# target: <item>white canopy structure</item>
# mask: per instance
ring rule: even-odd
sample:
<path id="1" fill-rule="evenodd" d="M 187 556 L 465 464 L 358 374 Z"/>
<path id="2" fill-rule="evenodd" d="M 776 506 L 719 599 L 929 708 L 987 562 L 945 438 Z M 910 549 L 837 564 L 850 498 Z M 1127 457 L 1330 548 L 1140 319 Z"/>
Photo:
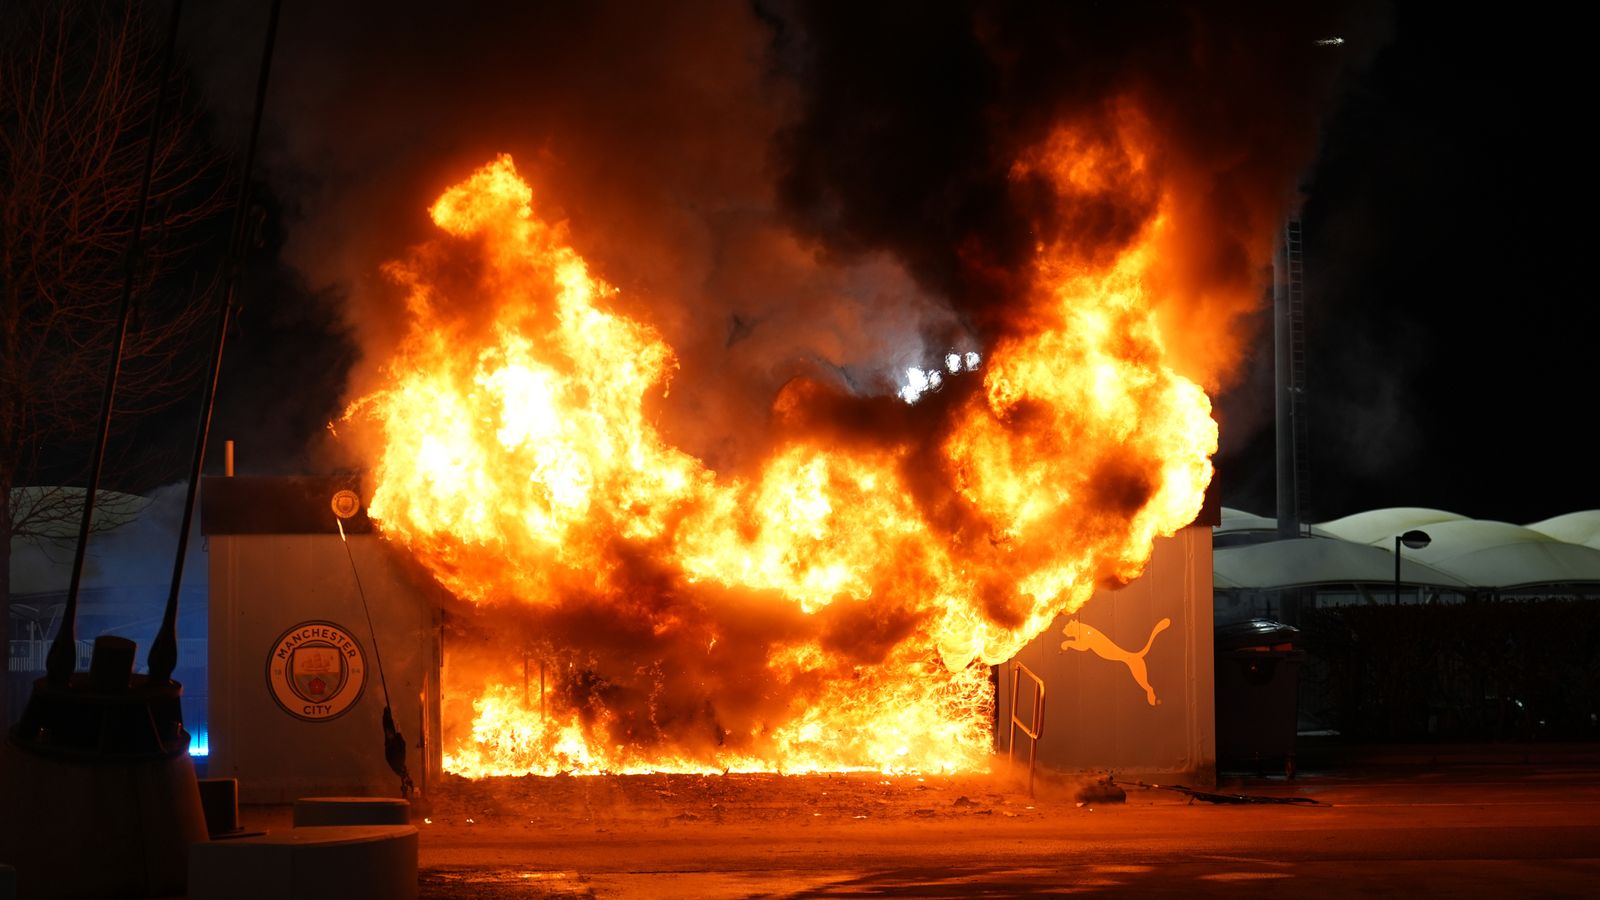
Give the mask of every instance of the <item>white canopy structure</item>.
<path id="1" fill-rule="evenodd" d="M 1411 507 L 1398 507 L 1373 510 L 1354 514 L 1316 526 L 1322 533 L 1359 544 L 1372 544 L 1391 545 L 1395 536 L 1414 529 L 1428 529 L 1436 524 L 1464 520 L 1464 516 L 1441 510 Z"/>
<path id="2" fill-rule="evenodd" d="M 1580 544 L 1600 549 L 1600 510 L 1587 510 L 1562 515 L 1531 524 L 1526 527 L 1568 543 Z"/>
<path id="3" fill-rule="evenodd" d="M 1394 581 L 1395 537 L 1416 528 L 1425 531 L 1432 541 L 1425 547 L 1401 551 L 1401 582 L 1410 585 L 1432 586 L 1458 591 L 1528 589 L 1551 585 L 1600 585 L 1600 510 L 1576 512 L 1525 526 L 1470 518 L 1442 510 L 1406 507 L 1367 511 L 1311 526 L 1308 538 L 1229 544 L 1222 540 L 1214 553 L 1215 587 L 1222 590 L 1241 589 L 1271 590 L 1323 585 L 1380 584 Z M 1218 536 L 1275 531 L 1275 519 L 1224 508 Z"/>
<path id="4" fill-rule="evenodd" d="M 1372 546 L 1331 539 L 1311 537 L 1214 550 L 1213 558 L 1215 585 L 1256 589 L 1268 589 L 1328 584 L 1391 583 L 1394 577 L 1394 555 Z M 1469 586 L 1455 576 L 1408 557 L 1402 557 L 1401 576 L 1405 583 L 1461 588 Z"/>

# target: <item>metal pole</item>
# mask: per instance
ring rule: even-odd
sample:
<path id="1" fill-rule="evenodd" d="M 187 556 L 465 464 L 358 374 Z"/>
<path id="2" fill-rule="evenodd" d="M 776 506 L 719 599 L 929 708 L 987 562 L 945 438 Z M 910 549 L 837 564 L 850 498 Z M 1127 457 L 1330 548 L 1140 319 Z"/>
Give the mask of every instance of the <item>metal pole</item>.
<path id="1" fill-rule="evenodd" d="M 1274 256 L 1273 279 L 1274 341 L 1275 448 L 1277 532 L 1280 540 L 1299 537 L 1294 461 L 1293 403 L 1292 399 L 1293 373 L 1291 352 L 1292 322 L 1289 298 L 1289 267 L 1286 228 L 1280 227 Z"/>
<path id="2" fill-rule="evenodd" d="M 216 389 L 246 240 L 250 183 L 268 84 L 282 0 L 273 0 L 262 53 L 252 123 L 240 185 L 227 263 L 228 271 L 223 304 L 214 341 L 211 368 L 202 400 L 190 476 L 182 516 L 170 589 L 161 625 L 148 656 L 149 681 L 158 684 L 169 680 L 177 661 L 175 618 L 194 506 L 203 466 Z"/>
<path id="3" fill-rule="evenodd" d="M 159 85 L 150 127 L 133 225 L 125 258 L 125 270 L 112 357 L 104 384 L 98 434 L 86 487 L 65 611 L 61 624 L 47 656 L 46 671 L 49 684 L 65 686 L 76 668 L 76 615 L 86 550 L 107 442 L 132 302 L 133 283 L 136 275 L 153 174 L 156 147 L 167 97 L 182 6 L 181 0 L 174 0 L 164 46 Z"/>
<path id="4" fill-rule="evenodd" d="M 1395 566 L 1394 589 L 1394 602 L 1396 606 L 1400 605 L 1401 578 L 1401 553 L 1402 537 L 1398 535 L 1395 538 Z"/>

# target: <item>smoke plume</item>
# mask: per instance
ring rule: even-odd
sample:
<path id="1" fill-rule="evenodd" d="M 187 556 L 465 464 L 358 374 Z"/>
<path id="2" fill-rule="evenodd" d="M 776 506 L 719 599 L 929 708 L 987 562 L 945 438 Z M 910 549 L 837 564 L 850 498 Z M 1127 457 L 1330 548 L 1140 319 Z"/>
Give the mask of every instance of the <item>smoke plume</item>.
<path id="1" fill-rule="evenodd" d="M 405 316 L 378 267 L 427 233 L 424 209 L 441 188 L 501 152 L 510 152 L 535 186 L 542 215 L 568 221 L 574 245 L 622 295 L 618 305 L 658 327 L 681 358 L 663 423 L 687 449 L 728 468 L 745 460 L 739 438 L 764 418 L 779 387 L 801 374 L 859 393 L 892 393 L 904 369 L 1027 327 L 1025 263 L 1037 241 L 1066 234 L 1088 259 L 1112 253 L 1152 215 L 1158 196 L 1057 195 L 1014 171 L 1017 160 L 1066 122 L 1091 134 L 1110 135 L 1136 116 L 1158 150 L 1148 159 L 1175 220 L 1161 294 L 1167 341 L 1181 371 L 1212 387 L 1227 383 L 1249 330 L 1240 318 L 1257 305 L 1276 223 L 1295 202 L 1295 178 L 1310 158 L 1332 78 L 1379 19 L 1368 11 L 1273 4 L 749 4 L 705 1 L 686 4 L 506 4 L 501 10 L 414 2 L 291 6 L 282 22 L 269 105 L 268 166 L 274 184 L 297 212 L 284 255 L 308 274 L 313 289 L 338 285 L 368 361 L 353 370 L 350 395 L 365 394 L 374 362 L 388 358 Z M 252 47 L 259 11 L 215 14 L 241 31 L 208 46 Z M 214 82 L 243 97 L 250 53 L 234 53 Z M 1315 45 L 1333 34 L 1352 38 L 1344 48 Z"/>

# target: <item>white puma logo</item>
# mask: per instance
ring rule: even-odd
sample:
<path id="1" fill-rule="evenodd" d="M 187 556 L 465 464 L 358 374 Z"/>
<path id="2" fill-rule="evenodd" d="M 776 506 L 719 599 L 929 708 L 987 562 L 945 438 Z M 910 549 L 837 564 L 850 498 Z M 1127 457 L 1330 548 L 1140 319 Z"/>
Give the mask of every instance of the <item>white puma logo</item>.
<path id="1" fill-rule="evenodd" d="M 1150 650 L 1157 635 L 1170 626 L 1170 618 L 1162 618 L 1155 625 L 1143 649 L 1135 653 L 1123 649 L 1093 627 L 1076 620 L 1068 621 L 1062 632 L 1069 639 L 1061 644 L 1061 650 L 1092 651 L 1103 659 L 1122 662 L 1126 665 L 1137 684 L 1145 690 L 1149 706 L 1157 705 L 1157 695 L 1149 683 L 1147 667 L 1144 658 Z"/>

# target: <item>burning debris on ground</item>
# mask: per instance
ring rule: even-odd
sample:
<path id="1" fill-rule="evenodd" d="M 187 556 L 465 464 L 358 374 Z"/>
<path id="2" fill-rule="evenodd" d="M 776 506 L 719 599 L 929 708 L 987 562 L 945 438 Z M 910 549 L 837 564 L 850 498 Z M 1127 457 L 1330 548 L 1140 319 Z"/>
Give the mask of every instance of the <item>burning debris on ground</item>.
<path id="1" fill-rule="evenodd" d="M 518 778 L 477 779 L 453 778 L 444 781 L 434 798 L 426 826 L 549 831 L 704 825 L 794 827 L 865 822 L 881 824 L 926 819 L 953 820 L 974 816 L 1026 817 L 1043 814 L 1014 779 L 1003 776 L 885 776 L 879 773 L 682 775 L 658 773 L 600 778 L 527 776 Z M 1050 789 L 1056 807 L 1070 808 L 1064 788 Z"/>

